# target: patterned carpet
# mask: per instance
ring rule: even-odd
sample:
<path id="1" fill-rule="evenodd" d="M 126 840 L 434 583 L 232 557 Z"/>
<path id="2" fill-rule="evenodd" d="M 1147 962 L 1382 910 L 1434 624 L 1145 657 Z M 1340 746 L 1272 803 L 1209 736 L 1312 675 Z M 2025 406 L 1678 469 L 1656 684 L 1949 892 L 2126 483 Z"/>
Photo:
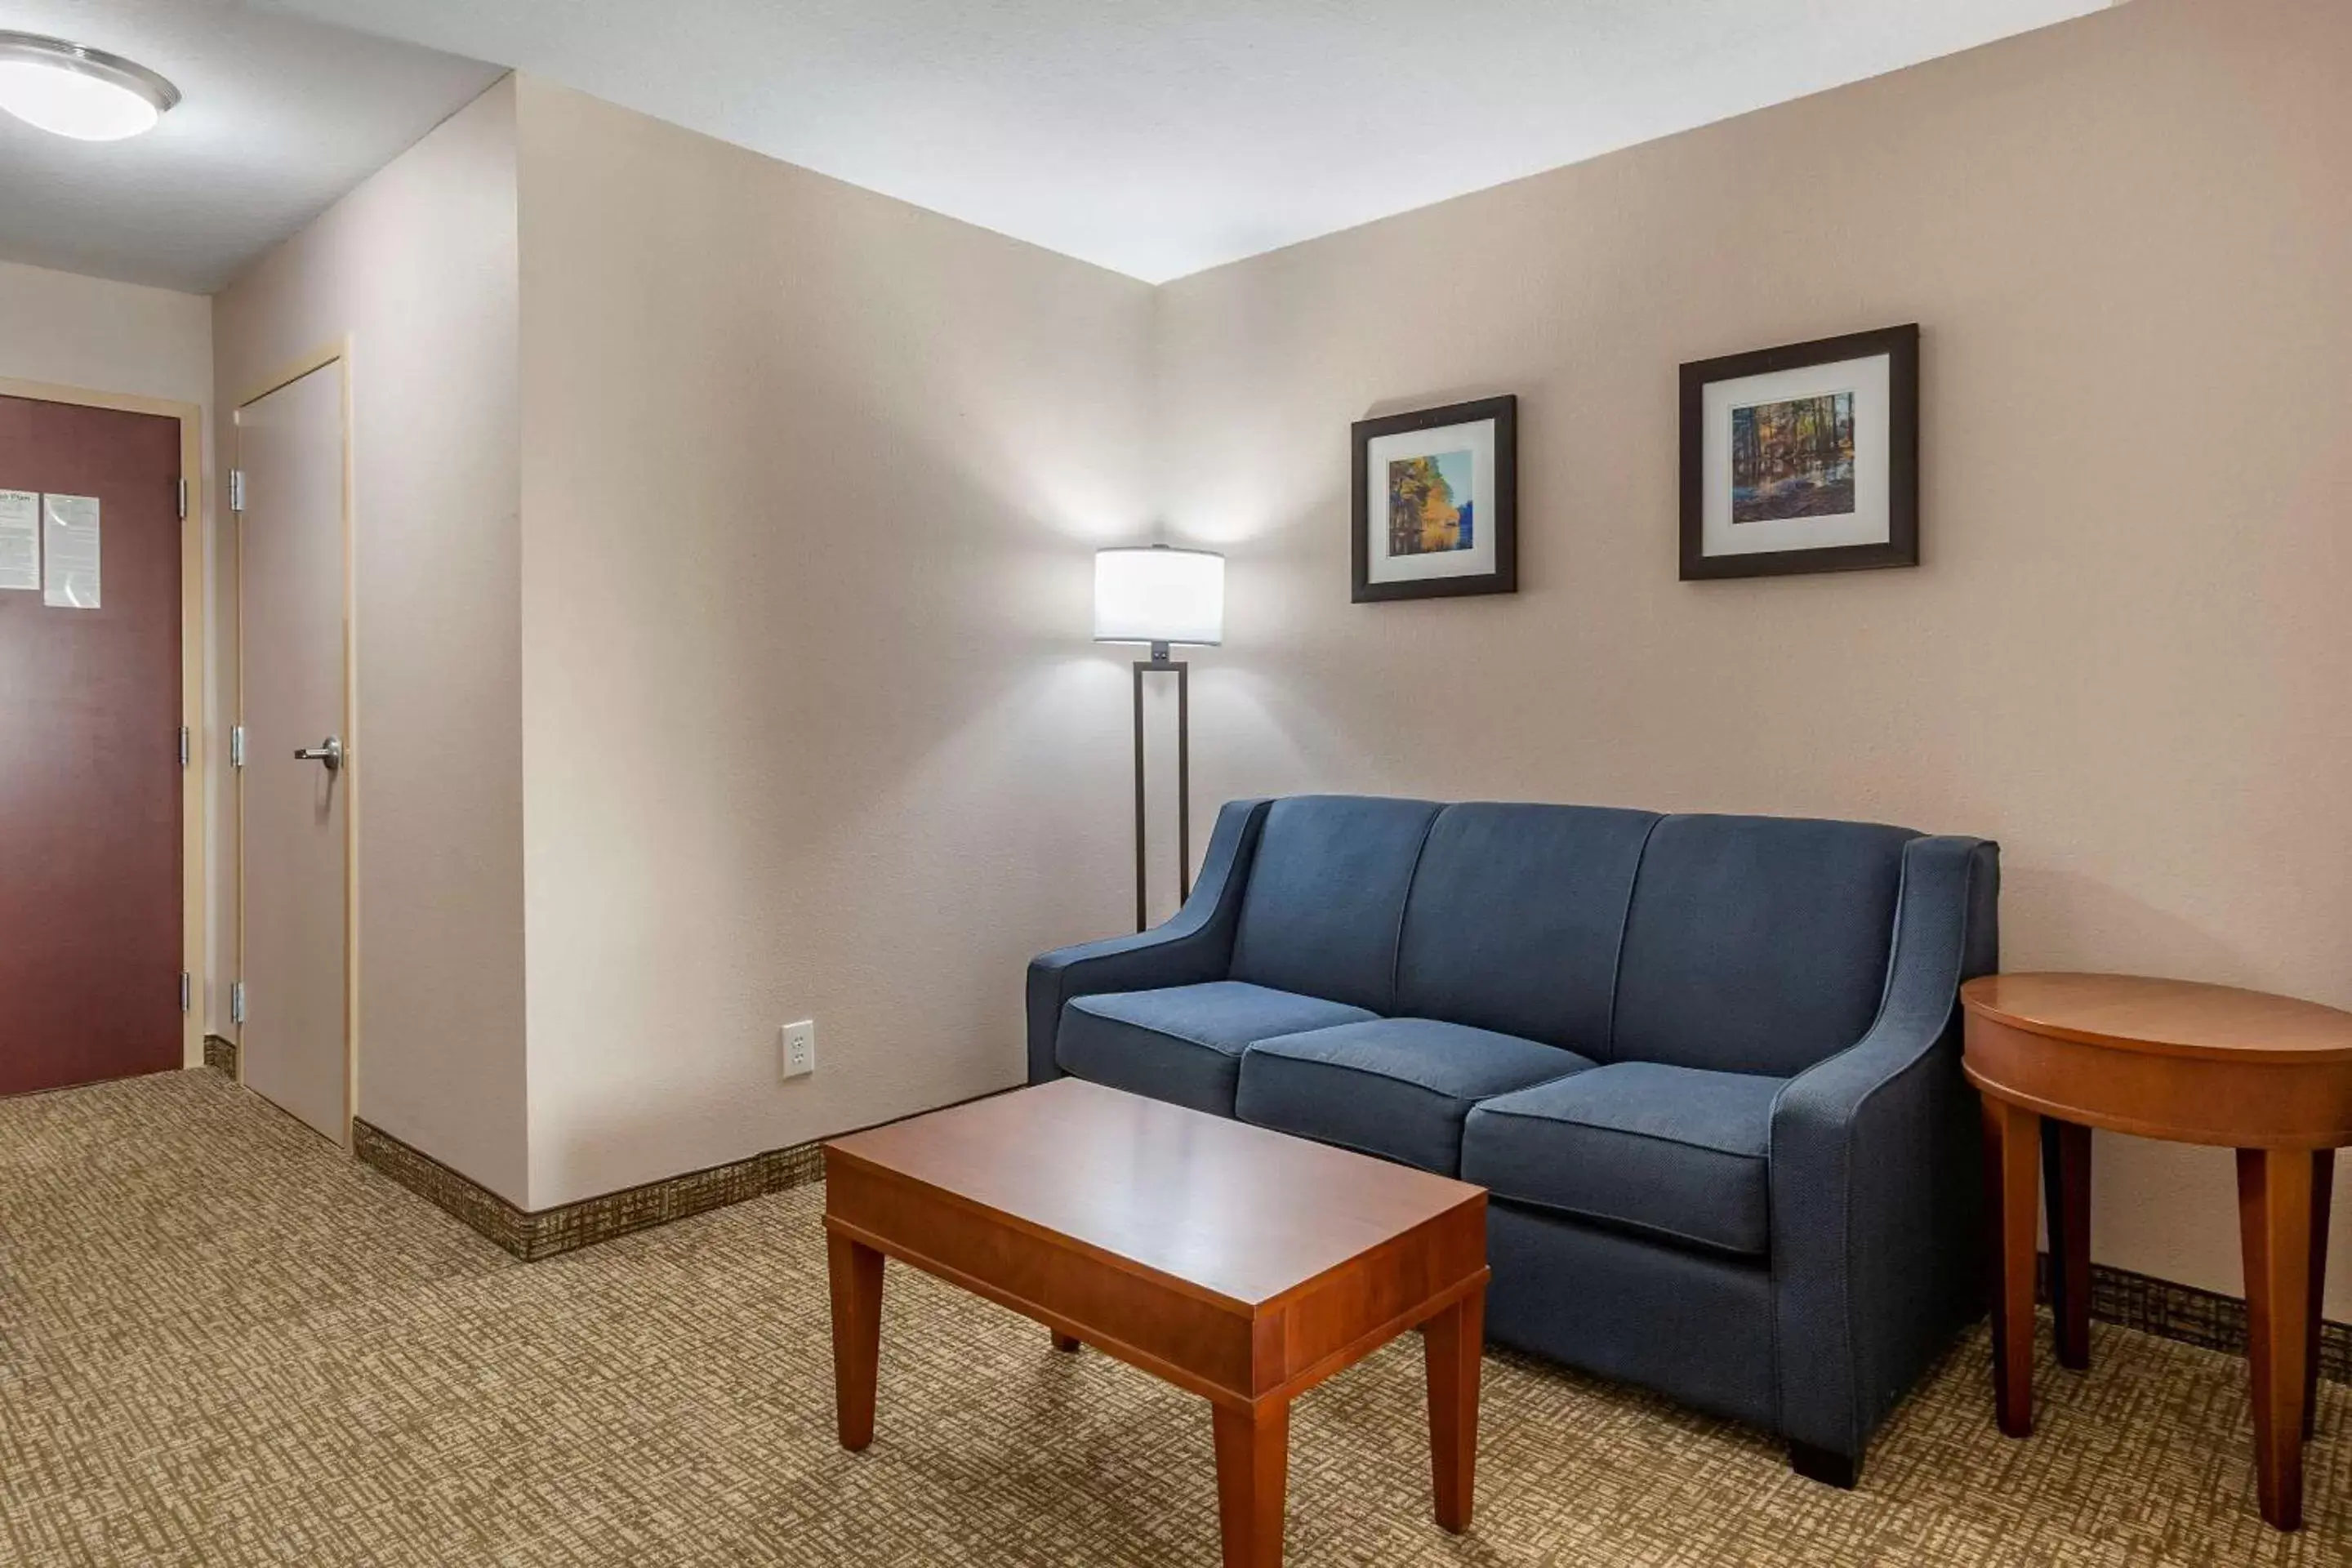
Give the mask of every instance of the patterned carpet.
<path id="1" fill-rule="evenodd" d="M 1042 1329 L 893 1266 L 888 1278 L 880 1424 L 873 1449 L 851 1458 L 833 1444 L 820 1187 L 803 1188 L 535 1265 L 520 1265 L 215 1074 L 194 1072 L 0 1102 L 0 1561 L 11 1564 L 1206 1564 L 1217 1562 L 1209 1421 L 1201 1403 L 1097 1354 L 1055 1355 Z M 1305 1397 L 1294 1418 L 1289 1560 L 1305 1564 L 2341 1563 L 2352 1559 L 2352 1397 L 2326 1385 L 2305 1534 L 2280 1538 L 2255 1519 L 2242 1363 L 2150 1338 L 2101 1329 L 2087 1378 L 2042 1369 L 2042 1431 L 2025 1443 L 1992 1429 L 1980 1337 L 1964 1345 L 1881 1437 L 1859 1491 L 1844 1495 L 1791 1477 L 1773 1443 L 1579 1375 L 1505 1356 L 1489 1357 L 1475 1529 L 1456 1541 L 1430 1523 L 1419 1351 L 1398 1344 Z"/>

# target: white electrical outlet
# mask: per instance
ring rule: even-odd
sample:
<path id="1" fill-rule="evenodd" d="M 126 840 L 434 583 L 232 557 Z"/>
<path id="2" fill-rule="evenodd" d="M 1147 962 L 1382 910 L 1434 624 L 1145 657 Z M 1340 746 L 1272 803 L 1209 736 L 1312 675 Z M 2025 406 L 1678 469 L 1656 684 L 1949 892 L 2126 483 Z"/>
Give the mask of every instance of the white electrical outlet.
<path id="1" fill-rule="evenodd" d="M 782 1030 L 782 1069 L 783 1078 L 791 1079 L 814 1073 L 816 1058 L 816 1026 L 813 1020 L 784 1025 Z"/>

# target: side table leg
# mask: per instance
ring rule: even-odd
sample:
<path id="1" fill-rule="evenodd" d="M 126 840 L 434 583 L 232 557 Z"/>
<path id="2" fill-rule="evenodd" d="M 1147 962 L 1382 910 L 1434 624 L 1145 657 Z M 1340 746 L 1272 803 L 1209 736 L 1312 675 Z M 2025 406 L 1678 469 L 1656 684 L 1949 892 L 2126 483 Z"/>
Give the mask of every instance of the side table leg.
<path id="1" fill-rule="evenodd" d="M 1283 1559 L 1286 1482 L 1288 1402 L 1268 1399 L 1250 1410 L 1213 1405 L 1223 1568 L 1279 1568 Z"/>
<path id="2" fill-rule="evenodd" d="M 2311 1223 L 2303 1435 L 2307 1442 L 2315 1434 L 2317 1402 L 2317 1384 L 2320 1361 L 2319 1347 L 2324 1305 L 2324 1289 L 2334 1181 L 2335 1150 L 2318 1150 L 2314 1158 L 2314 1188 Z"/>
<path id="3" fill-rule="evenodd" d="M 2315 1184 L 2318 1161 L 2310 1150 L 2240 1150 L 2237 1156 L 2242 1237 L 2247 1289 L 2253 1419 L 2260 1510 L 2266 1521 L 2284 1531 L 2301 1527 L 2305 1405 L 2310 1388 L 2305 1367 L 2313 1343 L 2310 1329 Z"/>
<path id="4" fill-rule="evenodd" d="M 1996 1412 L 2000 1431 L 2021 1438 L 2032 1433 L 2032 1364 L 2034 1327 L 2034 1279 L 2040 1117 L 1987 1094 L 1983 1099 L 1985 1180 L 1992 1294 L 1991 1329 Z"/>
<path id="5" fill-rule="evenodd" d="M 1423 1325 L 1436 1521 L 1448 1532 L 1460 1533 L 1468 1528 L 1473 1510 L 1477 1440 L 1485 1291 L 1483 1285 Z"/>
<path id="6" fill-rule="evenodd" d="M 869 1446 L 874 1429 L 878 1368 L 879 1326 L 884 1261 L 882 1253 L 835 1233 L 827 1235 L 838 1436 L 843 1447 L 856 1452 Z"/>
<path id="7" fill-rule="evenodd" d="M 2058 1363 L 2067 1369 L 2080 1371 L 2089 1367 L 2091 1130 L 2085 1126 L 2046 1119 L 2042 1122 L 2043 1184 L 2050 1242 L 2051 1288 Z"/>

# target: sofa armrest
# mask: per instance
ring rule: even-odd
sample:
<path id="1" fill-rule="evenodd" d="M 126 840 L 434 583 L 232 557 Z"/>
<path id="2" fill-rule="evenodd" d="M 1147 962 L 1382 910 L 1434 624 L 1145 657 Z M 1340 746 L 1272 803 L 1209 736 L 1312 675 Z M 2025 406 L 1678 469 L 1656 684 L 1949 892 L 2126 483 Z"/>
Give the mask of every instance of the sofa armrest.
<path id="1" fill-rule="evenodd" d="M 1268 801 L 1261 799 L 1229 802 L 1220 810 L 1198 879 L 1184 906 L 1167 921 L 1147 931 L 1059 949 L 1033 960 L 1027 980 L 1028 1082 L 1042 1083 L 1062 1075 L 1055 1057 L 1055 1039 L 1064 1005 L 1074 997 L 1107 992 L 1158 988 L 1223 979 L 1228 973 L 1242 899 Z"/>
<path id="2" fill-rule="evenodd" d="M 1931 836 L 1906 844 L 1888 976 L 1877 1019 L 1860 1042 L 1793 1078 L 1776 1099 L 1769 1132 L 1770 1235 L 1783 1436 L 1858 1461 L 1871 1433 L 1957 1327 L 1975 1315 L 1980 1294 L 1979 1112 L 1961 1069 L 1959 984 L 1998 967 L 1998 846 L 1981 839 Z"/>

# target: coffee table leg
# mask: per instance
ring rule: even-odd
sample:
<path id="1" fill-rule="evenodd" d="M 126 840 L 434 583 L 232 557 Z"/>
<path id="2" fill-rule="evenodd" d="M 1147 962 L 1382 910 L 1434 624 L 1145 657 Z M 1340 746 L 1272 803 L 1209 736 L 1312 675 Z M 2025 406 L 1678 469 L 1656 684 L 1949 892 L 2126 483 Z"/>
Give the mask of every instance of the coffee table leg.
<path id="1" fill-rule="evenodd" d="M 1286 1481 L 1288 1402 L 1268 1398 L 1250 1409 L 1213 1405 L 1223 1556 L 1225 1568 L 1278 1568 L 1282 1561 Z"/>
<path id="2" fill-rule="evenodd" d="M 2310 1386 L 2305 1366 L 2311 1345 L 2313 1216 L 2317 1161 L 2311 1150 L 2240 1150 L 2237 1153 L 2241 1225 L 2249 1312 L 2249 1331 L 2259 1504 L 2263 1519 L 2281 1531 L 2296 1530 L 2302 1522 L 2304 1405 Z"/>
<path id="3" fill-rule="evenodd" d="M 1992 1340 L 1997 1419 L 2002 1433 L 2021 1438 L 2032 1433 L 2032 1363 L 2034 1329 L 2034 1278 L 2039 1162 L 2039 1116 L 1986 1094 L 1983 1098 L 1985 1191 L 1993 1291 Z"/>
<path id="4" fill-rule="evenodd" d="M 1476 1453 L 1485 1289 L 1482 1285 L 1423 1326 L 1436 1519 L 1443 1529 L 1457 1534 L 1467 1529 L 1472 1515 Z"/>
<path id="5" fill-rule="evenodd" d="M 844 1448 L 862 1451 L 871 1441 L 875 1421 L 884 1258 L 880 1252 L 837 1234 L 827 1235 L 838 1436 Z"/>

